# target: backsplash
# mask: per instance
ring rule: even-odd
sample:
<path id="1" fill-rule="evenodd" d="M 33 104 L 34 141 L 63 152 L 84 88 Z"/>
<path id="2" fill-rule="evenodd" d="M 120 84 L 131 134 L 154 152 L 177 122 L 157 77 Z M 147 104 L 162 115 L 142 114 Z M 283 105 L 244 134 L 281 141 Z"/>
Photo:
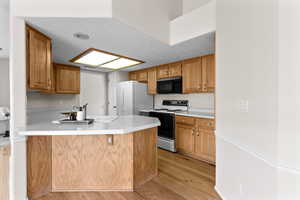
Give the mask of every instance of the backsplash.
<path id="1" fill-rule="evenodd" d="M 73 105 L 78 105 L 79 103 L 79 95 L 69 94 L 51 94 L 33 93 L 28 93 L 27 96 L 27 109 L 38 108 L 53 108 L 57 109 L 62 108 L 64 109 L 68 108 L 72 108 Z"/>
<path id="2" fill-rule="evenodd" d="M 214 94 L 208 93 L 197 93 L 193 94 L 173 94 L 159 95 L 155 95 L 155 105 L 161 105 L 163 100 L 188 100 L 190 108 L 195 109 L 205 109 L 214 110 Z"/>

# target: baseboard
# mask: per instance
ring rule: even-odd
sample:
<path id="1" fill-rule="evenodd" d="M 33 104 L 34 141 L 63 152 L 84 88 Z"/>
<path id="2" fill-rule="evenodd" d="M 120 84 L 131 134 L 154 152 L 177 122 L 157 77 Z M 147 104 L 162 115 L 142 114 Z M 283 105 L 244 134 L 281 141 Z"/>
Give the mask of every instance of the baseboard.
<path id="1" fill-rule="evenodd" d="M 223 200 L 227 200 L 217 187 L 216 185 L 214 188 L 217 193 L 221 198 Z"/>

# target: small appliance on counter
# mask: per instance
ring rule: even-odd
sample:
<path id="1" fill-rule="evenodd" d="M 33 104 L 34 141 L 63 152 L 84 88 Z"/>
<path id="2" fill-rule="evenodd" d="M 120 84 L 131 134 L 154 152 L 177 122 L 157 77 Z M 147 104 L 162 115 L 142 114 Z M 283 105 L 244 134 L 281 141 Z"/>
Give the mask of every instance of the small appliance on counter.
<path id="1" fill-rule="evenodd" d="M 9 125 L 10 113 L 8 108 L 6 107 L 0 107 L 0 137 L 9 137 Z"/>
<path id="2" fill-rule="evenodd" d="M 175 112 L 185 111 L 188 110 L 188 101 L 186 100 L 163 100 L 162 105 L 159 107 L 154 109 L 153 111 L 149 112 L 149 116 L 152 117 L 156 117 L 160 120 L 161 124 L 162 125 L 158 127 L 158 147 L 172 152 L 176 152 L 176 135 L 175 124 L 176 126 L 175 117 Z"/>
<path id="3" fill-rule="evenodd" d="M 87 108 L 88 104 L 86 104 L 82 106 L 73 106 L 73 110 L 69 112 L 66 112 L 60 113 L 66 117 L 65 119 L 62 119 L 57 122 L 60 124 L 92 124 L 94 121 L 94 119 L 88 119 L 87 116 Z M 56 122 L 57 121 L 53 122 L 56 123 Z"/>

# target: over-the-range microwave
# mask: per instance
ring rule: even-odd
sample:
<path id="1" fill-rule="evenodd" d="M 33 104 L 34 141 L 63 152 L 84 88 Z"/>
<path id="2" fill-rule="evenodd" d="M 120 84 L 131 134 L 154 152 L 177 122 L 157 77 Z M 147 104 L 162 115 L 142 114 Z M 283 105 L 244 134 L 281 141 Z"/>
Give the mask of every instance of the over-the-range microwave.
<path id="1" fill-rule="evenodd" d="M 181 94 L 182 92 L 182 79 L 181 77 L 178 77 L 174 78 L 162 79 L 158 81 L 157 82 L 157 93 L 160 94 L 177 94 L 175 93 Z"/>

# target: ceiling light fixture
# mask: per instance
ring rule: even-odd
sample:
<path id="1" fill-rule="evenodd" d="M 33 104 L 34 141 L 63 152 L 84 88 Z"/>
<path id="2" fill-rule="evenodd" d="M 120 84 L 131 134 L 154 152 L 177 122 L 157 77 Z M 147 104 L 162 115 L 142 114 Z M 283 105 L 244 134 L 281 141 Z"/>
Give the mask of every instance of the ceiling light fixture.
<path id="1" fill-rule="evenodd" d="M 100 68 L 104 68 L 112 70 L 117 70 L 133 66 L 144 63 L 146 62 L 138 60 L 131 58 L 130 58 L 112 53 L 92 48 L 90 48 L 85 51 L 79 55 L 69 61 L 77 64 L 81 64 Z"/>

